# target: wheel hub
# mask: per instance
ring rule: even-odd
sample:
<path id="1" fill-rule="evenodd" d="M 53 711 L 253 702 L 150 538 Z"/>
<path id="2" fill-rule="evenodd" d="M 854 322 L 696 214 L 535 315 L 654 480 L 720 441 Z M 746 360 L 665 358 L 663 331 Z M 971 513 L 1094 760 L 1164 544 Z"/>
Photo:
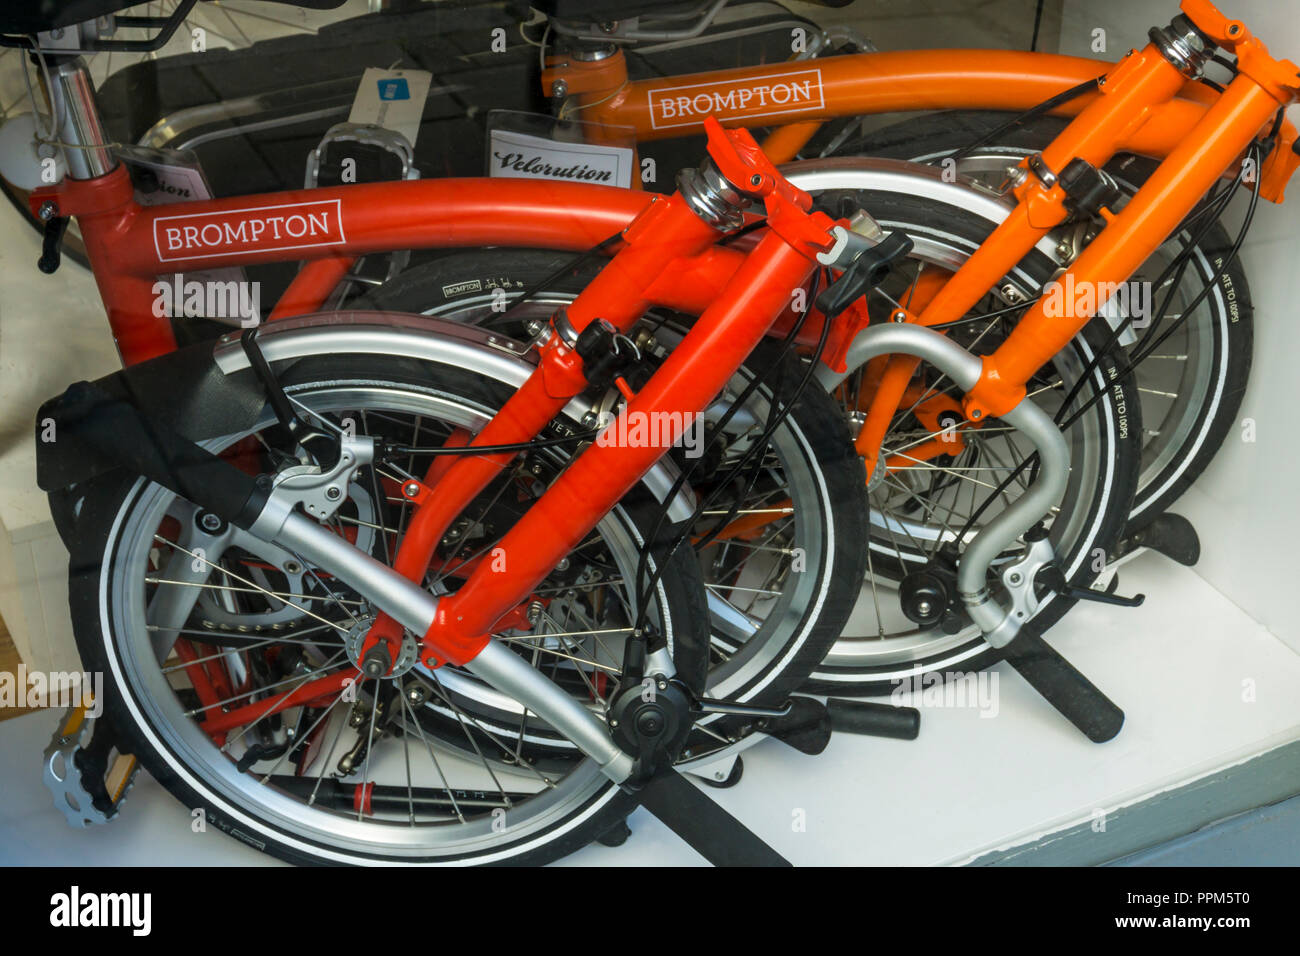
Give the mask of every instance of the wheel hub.
<path id="1" fill-rule="evenodd" d="M 362 650 L 366 636 L 374 623 L 374 618 L 368 616 L 360 619 L 349 631 L 344 641 L 345 651 L 350 661 L 367 677 L 380 676 L 391 678 L 400 678 L 412 669 L 418 660 L 419 644 L 409 632 L 404 632 L 401 647 L 396 660 L 391 662 L 391 666 L 382 666 L 377 673 L 373 671 L 380 659 L 373 654 L 363 656 Z M 381 642 L 378 646 L 386 652 L 388 647 Z M 384 659 L 383 664 L 390 663 Z"/>

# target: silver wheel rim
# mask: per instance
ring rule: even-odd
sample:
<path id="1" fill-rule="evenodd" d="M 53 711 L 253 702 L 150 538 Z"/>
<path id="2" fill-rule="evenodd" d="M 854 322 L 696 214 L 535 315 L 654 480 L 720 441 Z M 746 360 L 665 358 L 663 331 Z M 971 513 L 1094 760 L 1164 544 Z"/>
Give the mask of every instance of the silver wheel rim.
<path id="1" fill-rule="evenodd" d="M 111 632 L 124 637 L 117 646 L 107 642 L 116 677 L 129 691 L 129 704 L 141 727 L 163 756 L 189 784 L 253 830 L 301 845 L 329 858 L 489 857 L 509 846 L 509 855 L 546 843 L 559 825 L 572 825 L 607 801 L 611 786 L 589 759 L 575 763 L 537 795 L 507 809 L 504 831 L 492 816 L 465 814 L 466 819 L 412 826 L 394 821 L 365 820 L 312 806 L 238 772 L 231 758 L 223 755 L 194 719 L 190 719 L 155 660 L 147 630 L 141 626 L 145 615 L 143 576 L 147 572 L 152 529 L 159 527 L 174 497 L 159 487 L 141 482 L 132 490 L 112 532 L 112 572 L 102 579 L 102 596 L 112 624 Z M 327 386 L 297 392 L 319 410 L 345 410 L 382 398 L 387 409 L 430 416 L 435 404 L 448 421 L 468 424 L 485 420 L 487 411 L 455 397 L 434 397 L 409 387 L 338 388 Z M 616 515 L 603 520 L 600 533 L 610 538 L 622 538 L 621 554 L 634 557 L 638 546 Z M 208 444 L 218 450 L 240 436 L 232 436 Z"/>

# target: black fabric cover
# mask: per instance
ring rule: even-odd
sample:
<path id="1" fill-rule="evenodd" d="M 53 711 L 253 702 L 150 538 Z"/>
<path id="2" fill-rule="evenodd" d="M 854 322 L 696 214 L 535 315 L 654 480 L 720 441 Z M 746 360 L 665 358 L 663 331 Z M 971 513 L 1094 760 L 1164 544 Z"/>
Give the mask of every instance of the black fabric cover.
<path id="1" fill-rule="evenodd" d="M 144 6 L 144 0 L 4 0 L 0 5 L 0 33 L 16 35 L 29 35 L 83 22 L 123 11 L 132 6 Z M 335 9 L 347 0 L 267 0 L 273 2 L 315 9 Z M 138 14 L 143 15 L 151 12 L 143 9 Z"/>
<path id="2" fill-rule="evenodd" d="M 192 442 L 248 429 L 257 419 L 266 404 L 263 390 L 248 371 L 226 377 L 212 360 L 213 343 L 207 341 L 114 373 L 92 383 L 96 392 L 128 403 L 148 419 Z M 48 492 L 89 480 L 116 467 L 110 458 L 90 453 L 82 443 L 73 439 L 78 430 L 68 416 L 79 419 L 85 414 L 84 401 L 70 402 L 66 394 L 43 404 L 36 419 L 38 486 Z M 48 419 L 53 420 L 55 441 L 42 441 Z"/>

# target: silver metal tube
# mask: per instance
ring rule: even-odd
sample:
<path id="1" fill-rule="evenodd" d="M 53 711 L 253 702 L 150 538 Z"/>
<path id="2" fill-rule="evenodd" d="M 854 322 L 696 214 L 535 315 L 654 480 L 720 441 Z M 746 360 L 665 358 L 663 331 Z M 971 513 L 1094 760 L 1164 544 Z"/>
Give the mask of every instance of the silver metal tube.
<path id="1" fill-rule="evenodd" d="M 1009 507 L 989 522 L 969 544 L 959 563 L 957 583 L 960 594 L 972 617 L 984 633 L 987 641 L 995 647 L 1003 647 L 1014 638 L 1022 623 L 990 598 L 985 584 L 987 569 L 998 555 L 1058 503 L 1067 485 L 1069 469 L 1069 450 L 1065 438 L 1051 416 L 1033 402 L 1023 399 L 1018 406 L 999 417 L 1028 437 L 1038 450 L 1040 464 L 1037 480 Z"/>
<path id="2" fill-rule="evenodd" d="M 436 597 L 316 522 L 297 512 L 291 512 L 272 541 L 343 580 L 403 626 L 419 635 L 423 635 L 434 620 L 438 603 Z"/>
<path id="3" fill-rule="evenodd" d="M 633 760 L 614 743 L 605 724 L 575 699 L 562 691 L 547 677 L 501 643 L 493 640 L 465 668 L 517 700 L 557 729 L 600 765 L 603 773 L 616 782 L 622 782 L 632 773 Z"/>
<path id="4" fill-rule="evenodd" d="M 309 518 L 296 512 L 288 514 L 273 541 L 347 583 L 404 627 L 422 636 L 435 619 L 438 603 L 436 597 Z M 465 668 L 498 690 L 506 693 L 553 726 L 599 764 L 603 772 L 617 783 L 630 776 L 633 761 L 612 741 L 606 724 L 518 655 L 493 640 Z"/>
<path id="5" fill-rule="evenodd" d="M 1024 401 L 1000 418 L 1023 433 L 1033 443 L 1039 454 L 1039 475 L 1035 483 L 1010 506 L 982 528 L 966 548 L 958 564 L 958 589 L 970 614 L 992 646 L 1006 646 L 1018 631 L 1021 623 L 989 596 L 985 582 L 989 568 L 998 555 L 1045 515 L 1061 499 L 1069 477 L 1069 448 L 1053 418 L 1032 402 Z M 980 359 L 936 331 L 918 325 L 896 324 L 872 327 L 860 332 L 848 351 L 845 374 L 821 366 L 816 373 L 820 383 L 829 391 L 841 383 L 851 372 L 876 356 L 899 353 L 913 355 L 944 372 L 963 391 L 969 391 L 981 377 L 982 365 Z"/>
<path id="6" fill-rule="evenodd" d="M 823 387 L 829 392 L 843 382 L 851 372 L 871 359 L 881 355 L 897 353 L 913 355 L 940 369 L 963 391 L 969 391 L 979 379 L 982 371 L 982 364 L 979 358 L 937 331 L 919 325 L 895 323 L 870 327 L 859 333 L 846 355 L 846 372 L 839 373 L 821 364 L 815 374 Z"/>
<path id="7" fill-rule="evenodd" d="M 116 164 L 101 124 L 96 104 L 93 83 L 82 57 L 74 57 L 58 63 L 51 70 L 52 87 L 49 92 L 53 114 L 61 120 L 58 132 L 60 139 L 68 145 L 64 149 L 69 177 L 76 179 L 90 179 L 103 175 L 113 169 Z"/>

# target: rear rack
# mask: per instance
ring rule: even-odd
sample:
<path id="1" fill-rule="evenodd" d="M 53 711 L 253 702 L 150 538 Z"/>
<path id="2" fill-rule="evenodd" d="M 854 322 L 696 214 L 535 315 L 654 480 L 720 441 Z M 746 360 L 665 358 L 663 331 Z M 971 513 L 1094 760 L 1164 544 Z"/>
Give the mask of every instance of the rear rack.
<path id="1" fill-rule="evenodd" d="M 181 0 L 169 16 L 109 15 L 34 35 L 0 34 L 0 46 L 34 50 L 38 48 L 47 53 L 120 52 L 144 53 L 158 51 L 168 43 L 195 5 L 198 0 Z M 122 28 L 131 29 L 158 29 L 157 33 L 150 38 L 139 40 L 122 40 L 102 39 L 99 34 L 105 31 L 110 33 Z"/>

